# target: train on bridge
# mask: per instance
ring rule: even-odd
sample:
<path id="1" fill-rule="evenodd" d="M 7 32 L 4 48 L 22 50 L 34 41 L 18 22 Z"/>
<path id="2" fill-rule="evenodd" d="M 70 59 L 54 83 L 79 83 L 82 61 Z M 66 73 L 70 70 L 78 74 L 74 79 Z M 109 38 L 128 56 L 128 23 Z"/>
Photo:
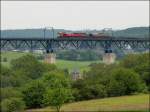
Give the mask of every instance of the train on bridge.
<path id="1" fill-rule="evenodd" d="M 71 33 L 59 32 L 58 34 L 58 38 L 108 38 L 111 36 L 104 34 L 106 33 Z"/>

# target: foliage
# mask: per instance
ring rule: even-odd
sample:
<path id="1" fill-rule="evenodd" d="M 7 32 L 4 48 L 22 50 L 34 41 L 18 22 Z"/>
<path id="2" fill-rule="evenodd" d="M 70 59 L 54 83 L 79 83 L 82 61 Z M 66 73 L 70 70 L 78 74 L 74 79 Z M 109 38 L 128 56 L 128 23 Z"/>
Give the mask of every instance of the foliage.
<path id="1" fill-rule="evenodd" d="M 68 70 L 66 69 L 62 70 L 58 69 L 55 65 L 43 63 L 38 61 L 33 55 L 25 55 L 15 60 L 11 61 L 11 67 L 9 68 L 2 66 L 0 75 L 1 81 L 1 87 L 2 93 L 1 98 L 2 104 L 5 110 L 9 106 L 12 110 L 16 107 L 11 107 L 12 103 L 12 99 L 11 98 L 15 97 L 16 99 L 23 100 L 28 108 L 37 108 L 49 105 L 57 108 L 58 111 L 64 103 L 70 102 L 74 100 L 76 101 L 101 98 L 113 96 L 119 96 L 132 94 L 140 92 L 147 92 L 147 88 L 149 87 L 150 83 L 149 75 L 150 69 L 148 59 L 149 61 L 149 56 L 147 52 L 142 54 L 131 54 L 127 55 L 124 59 L 115 64 L 107 65 L 100 63 L 94 63 L 89 66 L 90 62 L 84 62 L 86 63 L 78 62 L 73 64 L 81 68 L 88 65 L 89 69 L 86 73 L 85 71 L 83 79 L 78 80 L 74 81 L 71 81 Z M 67 63 L 67 67 L 73 68 L 71 60 L 70 63 L 66 61 L 62 63 Z M 64 64 L 60 64 L 60 68 L 64 68 Z"/>
<path id="2" fill-rule="evenodd" d="M 35 79 L 40 77 L 44 71 L 43 72 L 43 67 L 41 63 L 39 62 L 38 61 L 33 55 L 28 54 L 28 55 L 23 56 L 17 59 L 11 61 L 11 65 L 13 70 L 15 71 L 19 71 L 21 74 L 26 76 L 32 79 Z"/>
<path id="3" fill-rule="evenodd" d="M 42 73 L 50 72 L 56 70 L 57 70 L 57 69 L 56 65 L 52 64 L 45 63 L 41 63 L 42 65 L 43 70 L 44 72 Z"/>
<path id="4" fill-rule="evenodd" d="M 101 98 L 109 96 L 118 96 L 132 94 L 136 92 L 142 92 L 147 90 L 147 87 L 146 87 L 144 82 L 141 79 L 138 73 L 137 74 L 134 70 L 121 67 L 119 65 L 115 64 L 110 65 L 100 64 L 92 64 L 91 66 L 91 70 L 85 73 L 85 78 L 82 80 L 75 81 L 72 85 L 72 87 L 74 90 L 74 94 L 75 100 L 85 100 L 90 99 Z"/>
<path id="5" fill-rule="evenodd" d="M 70 83 L 70 79 L 66 73 L 66 76 L 64 71 L 54 71 L 49 73 L 48 73 L 44 75 L 42 79 L 45 84 L 46 88 L 46 93 L 44 94 L 44 98 L 43 103 L 44 101 L 45 105 L 50 105 L 56 107 L 57 111 L 60 111 L 60 107 L 66 102 L 68 102 L 73 99 L 72 94 Z"/>
<path id="6" fill-rule="evenodd" d="M 22 93 L 23 93 L 23 99 L 25 102 L 28 108 L 33 108 L 42 107 L 43 103 L 42 104 L 43 96 L 43 95 L 45 91 L 45 86 L 40 80 L 36 80 L 34 81 L 33 81 L 25 86 Z"/>
<path id="7" fill-rule="evenodd" d="M 1 66 L 0 81 L 1 79 L 1 87 L 17 87 L 24 83 L 26 81 L 23 79 L 26 79 L 25 76 L 18 74 L 17 71 L 14 71 L 10 68 L 6 68 L 8 67 Z"/>
<path id="8" fill-rule="evenodd" d="M 138 73 L 143 80 L 149 88 L 150 91 L 150 77 L 149 79 L 150 75 L 150 64 L 149 62 L 150 58 L 149 53 L 144 53 L 142 54 L 130 54 L 125 57 L 120 63 L 120 65 L 124 67 L 129 69 L 133 69 L 136 73 Z"/>
<path id="9" fill-rule="evenodd" d="M 61 86 L 61 87 L 70 88 L 70 81 L 71 81 L 68 75 L 63 72 L 65 71 L 61 71 L 57 70 L 58 71 L 49 72 L 43 75 L 42 80 L 45 84 L 47 88 L 57 88 Z"/>
<path id="10" fill-rule="evenodd" d="M 48 89 L 44 95 L 44 101 L 46 105 L 50 105 L 56 108 L 57 111 L 59 112 L 61 107 L 64 103 L 69 101 L 72 100 L 73 96 L 72 98 L 72 94 L 71 89 L 69 89 L 61 87 L 62 88 Z"/>
<path id="11" fill-rule="evenodd" d="M 4 112 L 23 112 L 25 108 L 25 104 L 23 100 L 19 98 L 15 98 L 11 97 L 13 98 L 5 99 L 1 102 L 1 111 Z"/>
<path id="12" fill-rule="evenodd" d="M 12 98 L 10 97 L 21 98 L 22 97 L 22 93 L 14 88 L 12 87 L 7 87 L 5 88 L 1 88 L 0 102 L 1 101 L 3 101 L 1 100 Z"/>
<path id="13" fill-rule="evenodd" d="M 118 68 L 118 69 L 111 71 L 113 72 L 112 77 L 114 79 L 110 80 L 109 86 L 108 84 L 109 90 L 109 94 L 112 95 L 127 95 L 132 93 L 137 92 L 141 90 L 141 87 L 142 83 L 140 78 L 138 74 L 133 71 L 129 69 L 122 68 Z M 116 94 L 112 92 L 115 92 L 116 90 L 119 94 L 116 93 Z M 142 89 L 144 89 L 143 87 Z"/>

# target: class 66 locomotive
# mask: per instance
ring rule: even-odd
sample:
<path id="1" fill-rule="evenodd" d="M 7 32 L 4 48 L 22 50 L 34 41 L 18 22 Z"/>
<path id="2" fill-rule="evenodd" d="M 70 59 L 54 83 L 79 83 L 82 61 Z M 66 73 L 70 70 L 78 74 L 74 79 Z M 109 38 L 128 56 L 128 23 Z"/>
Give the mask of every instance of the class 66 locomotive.
<path id="1" fill-rule="evenodd" d="M 59 32 L 58 34 L 58 38 L 109 38 L 110 36 L 104 33 L 71 33 Z"/>

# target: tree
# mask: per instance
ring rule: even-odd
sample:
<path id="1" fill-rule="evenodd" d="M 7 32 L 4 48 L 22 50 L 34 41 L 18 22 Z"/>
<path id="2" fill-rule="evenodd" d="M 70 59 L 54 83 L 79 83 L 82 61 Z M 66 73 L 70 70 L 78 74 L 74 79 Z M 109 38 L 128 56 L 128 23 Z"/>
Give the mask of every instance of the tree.
<path id="1" fill-rule="evenodd" d="M 150 71 L 150 67 L 149 60 L 150 60 L 149 53 L 144 53 L 142 54 L 130 54 L 124 57 L 124 58 L 120 63 L 120 65 L 124 67 L 129 69 L 133 69 L 134 71 L 140 75 L 141 79 L 143 79 L 143 80 L 146 84 L 150 91 L 150 73 L 149 75 Z"/>
<path id="2" fill-rule="evenodd" d="M 107 85 L 107 89 L 106 87 L 108 95 L 109 96 L 120 96 L 125 95 L 126 88 L 124 84 L 125 83 L 122 83 L 116 80 L 112 79 L 111 79 L 109 83 Z"/>
<path id="3" fill-rule="evenodd" d="M 17 59 L 11 61 L 11 66 L 14 71 L 19 71 L 20 75 L 24 75 L 32 79 L 36 79 L 42 76 L 42 75 L 44 71 L 44 69 L 41 63 L 39 62 L 38 61 L 33 55 L 28 54 L 28 55 L 23 56 Z"/>
<path id="4" fill-rule="evenodd" d="M 34 80 L 36 81 L 33 81 L 25 86 L 22 92 L 23 94 L 23 99 L 25 102 L 28 108 L 33 108 L 42 107 L 43 103 L 42 101 L 43 99 L 43 95 L 45 92 L 45 86 L 43 82 L 39 80 Z"/>
<path id="5" fill-rule="evenodd" d="M 132 70 L 123 68 L 118 68 L 112 71 L 112 79 L 118 82 L 115 82 L 119 84 L 119 85 L 123 85 L 119 88 L 122 89 L 124 90 L 120 93 L 124 95 L 126 94 L 127 95 L 132 93 L 137 92 L 140 90 L 141 90 L 142 81 L 137 73 Z M 116 84 L 112 84 L 115 86 L 117 86 Z M 110 86 L 114 87 L 112 85 Z"/>
<path id="6" fill-rule="evenodd" d="M 61 87 L 70 88 L 71 86 L 71 81 L 68 75 L 66 75 L 64 71 L 57 70 L 57 71 L 48 72 L 43 75 L 42 80 L 44 84 L 45 82 L 45 84 L 47 88 L 57 88 L 61 86 Z"/>
<path id="7" fill-rule="evenodd" d="M 44 101 L 46 105 L 50 105 L 55 107 L 57 111 L 58 112 L 59 112 L 61 107 L 64 103 L 69 101 L 73 99 L 71 89 L 67 89 L 62 87 L 63 88 L 48 89 L 44 95 Z"/>
<path id="8" fill-rule="evenodd" d="M 50 72 L 44 75 L 42 79 L 45 84 L 46 88 L 46 91 L 44 95 L 43 101 L 45 105 L 50 105 L 56 107 L 57 111 L 59 112 L 61 107 L 64 103 L 69 102 L 73 99 L 71 88 L 71 82 L 69 78 L 69 77 L 64 74 L 64 71 L 52 71 L 54 72 Z"/>
<path id="9" fill-rule="evenodd" d="M 0 85 L 1 87 L 5 87 L 12 86 L 10 79 L 11 74 L 12 76 L 12 72 L 9 68 L 2 66 L 1 67 L 0 78 L 1 82 Z"/>

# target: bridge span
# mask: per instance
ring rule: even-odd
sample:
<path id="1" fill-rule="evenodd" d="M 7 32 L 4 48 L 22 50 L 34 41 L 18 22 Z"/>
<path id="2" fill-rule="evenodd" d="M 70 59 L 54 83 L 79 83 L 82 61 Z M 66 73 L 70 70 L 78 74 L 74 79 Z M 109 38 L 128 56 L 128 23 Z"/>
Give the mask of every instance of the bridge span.
<path id="1" fill-rule="evenodd" d="M 104 58 L 104 60 L 110 59 L 112 58 L 111 53 L 112 55 L 112 48 L 114 47 L 122 49 L 124 49 L 131 48 L 129 49 L 139 48 L 150 49 L 150 39 L 148 38 L 141 38 L 123 37 L 115 37 L 103 38 L 105 37 L 99 38 L 74 38 L 59 38 L 61 37 L 55 38 L 38 38 L 34 37 L 30 38 L 15 38 L 17 37 L 7 38 L 1 37 L 0 42 L 1 40 L 0 47 L 2 49 L 10 49 L 8 48 L 15 49 L 32 49 L 30 50 L 39 49 L 45 49 L 48 55 L 50 53 L 51 55 L 54 51 L 54 49 L 88 49 L 94 49 L 99 47 L 104 48 L 105 53 L 106 55 L 104 56 L 109 58 Z M 50 57 L 55 57 L 55 55 L 49 56 L 49 59 L 54 59 Z"/>

